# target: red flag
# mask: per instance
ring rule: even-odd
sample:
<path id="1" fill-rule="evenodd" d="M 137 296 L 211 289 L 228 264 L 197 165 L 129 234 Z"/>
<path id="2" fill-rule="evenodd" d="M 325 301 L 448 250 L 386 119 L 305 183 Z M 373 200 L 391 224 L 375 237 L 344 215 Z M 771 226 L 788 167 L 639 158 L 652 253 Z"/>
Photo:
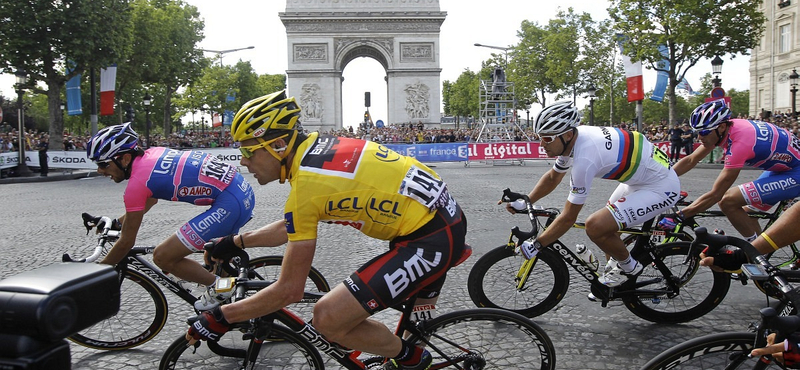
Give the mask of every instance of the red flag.
<path id="1" fill-rule="evenodd" d="M 624 54 L 623 43 L 626 36 L 618 34 L 617 36 L 623 64 L 625 70 L 627 86 L 628 102 L 639 101 L 643 100 L 644 98 L 642 71 L 642 62 L 632 63 L 631 58 Z"/>
<path id="2" fill-rule="evenodd" d="M 101 69 L 100 74 L 100 115 L 110 115 L 114 114 L 115 88 L 116 72 L 117 68 L 115 63 L 113 65 L 107 68 Z"/>
<path id="3" fill-rule="evenodd" d="M 216 113 L 214 113 L 212 117 L 212 127 L 218 127 L 222 126 L 222 123 L 220 114 Z"/>

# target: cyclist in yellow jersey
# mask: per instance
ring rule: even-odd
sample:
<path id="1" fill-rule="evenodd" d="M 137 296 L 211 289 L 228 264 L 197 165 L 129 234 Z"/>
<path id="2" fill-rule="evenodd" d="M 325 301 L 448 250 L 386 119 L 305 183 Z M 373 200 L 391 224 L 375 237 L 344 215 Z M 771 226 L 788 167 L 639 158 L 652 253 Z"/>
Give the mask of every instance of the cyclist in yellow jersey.
<path id="1" fill-rule="evenodd" d="M 234 140 L 241 143 L 242 162 L 262 185 L 278 180 L 281 184 L 288 180 L 292 188 L 284 209 L 284 219 L 267 225 L 258 230 L 229 238 L 215 245 L 212 255 L 216 258 L 225 257 L 232 248 L 250 246 L 278 246 L 288 241 L 280 276 L 277 282 L 249 298 L 202 313 L 186 335 L 195 339 L 215 340 L 228 329 L 229 323 L 243 321 L 273 312 L 301 299 L 316 247 L 317 226 L 321 221 L 352 227 L 371 237 L 389 241 L 389 250 L 373 258 L 321 299 L 314 307 L 313 325 L 329 341 L 360 351 L 391 358 L 383 367 L 389 369 L 427 369 L 433 360 L 427 351 L 397 337 L 382 323 L 369 319 L 371 315 L 419 293 L 418 306 L 431 305 L 435 302 L 449 268 L 459 263 L 469 252 L 465 247 L 466 219 L 441 178 L 433 171 L 413 158 L 403 156 L 375 143 L 362 140 L 303 133 L 298 121 L 301 109 L 282 91 L 249 101 L 236 113 L 231 129 Z"/>

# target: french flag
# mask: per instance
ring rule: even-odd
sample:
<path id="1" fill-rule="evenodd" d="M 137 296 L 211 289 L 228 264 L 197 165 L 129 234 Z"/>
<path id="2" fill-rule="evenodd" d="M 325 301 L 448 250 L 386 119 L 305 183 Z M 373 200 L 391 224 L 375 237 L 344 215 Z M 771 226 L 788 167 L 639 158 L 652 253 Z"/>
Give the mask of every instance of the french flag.
<path id="1" fill-rule="evenodd" d="M 627 37 L 621 34 L 617 34 L 617 38 L 624 67 L 626 76 L 627 88 L 627 98 L 628 102 L 640 101 L 644 99 L 643 82 L 643 74 L 641 61 L 636 63 L 632 62 L 630 57 L 624 54 L 623 43 L 626 41 Z"/>
<path id="2" fill-rule="evenodd" d="M 116 64 L 112 64 L 112 65 L 100 70 L 100 115 L 114 115 L 115 90 L 116 76 L 117 68 Z"/>

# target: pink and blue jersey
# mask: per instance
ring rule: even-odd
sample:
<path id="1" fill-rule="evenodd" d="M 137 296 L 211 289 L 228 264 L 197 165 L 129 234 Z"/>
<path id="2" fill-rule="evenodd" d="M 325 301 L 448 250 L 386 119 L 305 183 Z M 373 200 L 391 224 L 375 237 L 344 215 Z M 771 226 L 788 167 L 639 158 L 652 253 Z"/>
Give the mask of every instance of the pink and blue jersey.
<path id="1" fill-rule="evenodd" d="M 741 119 L 733 119 L 727 138 L 723 144 L 723 148 L 726 152 L 725 163 L 725 168 L 740 168 L 747 166 L 758 168 L 763 170 L 780 172 L 795 168 L 800 167 L 800 140 L 786 130 L 771 124 L 759 121 L 753 121 Z"/>
<path id="2" fill-rule="evenodd" d="M 769 123 L 753 120 L 733 119 L 727 137 L 722 144 L 726 154 L 724 168 L 740 169 L 745 166 L 758 168 L 765 171 L 754 181 L 739 185 L 739 189 L 747 203 L 754 208 L 766 211 L 774 205 L 782 200 L 794 198 L 800 196 L 800 140 L 786 130 Z"/>
<path id="3" fill-rule="evenodd" d="M 251 218 L 255 201 L 253 190 L 239 173 L 236 167 L 225 163 L 217 159 L 211 154 L 199 151 L 182 151 L 160 147 L 154 147 L 146 150 L 143 156 L 134 158 L 130 178 L 124 194 L 125 212 L 145 211 L 147 199 L 152 198 L 189 203 L 201 206 L 211 206 L 208 210 L 192 219 L 180 228 L 177 235 L 184 245 L 190 248 L 202 249 L 205 242 L 213 238 L 235 233 Z"/>

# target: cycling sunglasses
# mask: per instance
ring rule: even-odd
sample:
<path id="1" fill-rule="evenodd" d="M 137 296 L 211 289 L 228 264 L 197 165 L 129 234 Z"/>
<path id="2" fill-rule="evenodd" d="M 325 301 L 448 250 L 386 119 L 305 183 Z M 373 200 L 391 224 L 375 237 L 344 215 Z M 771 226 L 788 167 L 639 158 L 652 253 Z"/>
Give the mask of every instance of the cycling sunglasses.
<path id="1" fill-rule="evenodd" d="M 268 146 L 272 143 L 278 139 L 276 139 L 249 146 L 243 146 L 239 148 L 241 153 L 244 158 L 250 158 L 254 155 L 254 151 L 261 149 L 266 149 L 276 154 L 285 151 L 286 147 L 278 149 L 274 149 Z"/>
<path id="2" fill-rule="evenodd" d="M 108 167 L 113 161 L 113 159 L 108 159 L 108 160 L 96 162 L 97 167 L 100 169 L 104 169 Z"/>
<path id="3" fill-rule="evenodd" d="M 556 138 L 570 131 L 566 131 L 566 132 L 559 134 L 555 135 L 543 136 L 537 135 L 538 140 L 546 144 L 552 143 Z"/>
<path id="4" fill-rule="evenodd" d="M 716 129 L 708 129 L 696 131 L 699 136 L 706 136 L 710 134 L 711 132 L 716 131 L 717 131 L 718 134 L 718 128 L 714 128 Z"/>

